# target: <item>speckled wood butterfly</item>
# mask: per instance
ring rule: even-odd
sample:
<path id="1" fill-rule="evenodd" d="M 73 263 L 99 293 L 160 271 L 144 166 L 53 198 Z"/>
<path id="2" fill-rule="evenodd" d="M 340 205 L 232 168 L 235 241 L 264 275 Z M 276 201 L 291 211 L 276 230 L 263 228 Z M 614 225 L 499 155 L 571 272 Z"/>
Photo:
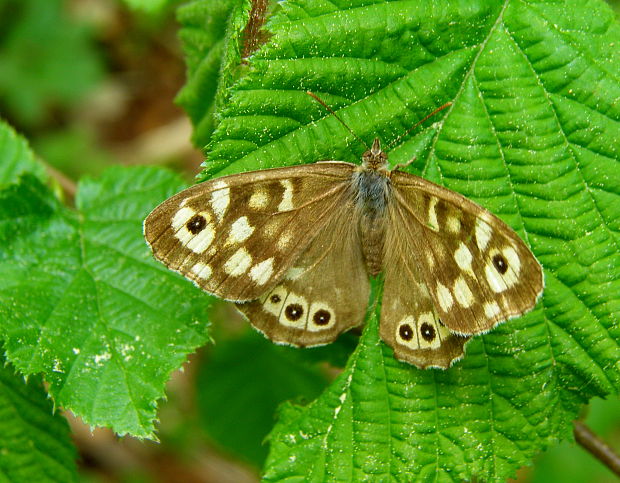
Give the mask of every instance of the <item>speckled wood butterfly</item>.
<path id="1" fill-rule="evenodd" d="M 488 211 L 455 192 L 397 169 L 390 170 L 377 138 L 363 157 L 361 166 L 345 162 L 331 161 L 230 175 L 192 186 L 162 203 L 144 220 L 144 235 L 156 258 L 191 280 L 208 293 L 234 302 L 255 328 L 275 342 L 297 346 L 316 346 L 334 341 L 340 333 L 363 323 L 370 293 L 369 277 L 383 273 L 384 283 L 379 336 L 394 350 L 395 357 L 419 367 L 448 367 L 464 354 L 464 345 L 472 335 L 483 333 L 509 318 L 518 316 L 533 308 L 543 289 L 542 269 L 530 250 L 511 228 Z"/>

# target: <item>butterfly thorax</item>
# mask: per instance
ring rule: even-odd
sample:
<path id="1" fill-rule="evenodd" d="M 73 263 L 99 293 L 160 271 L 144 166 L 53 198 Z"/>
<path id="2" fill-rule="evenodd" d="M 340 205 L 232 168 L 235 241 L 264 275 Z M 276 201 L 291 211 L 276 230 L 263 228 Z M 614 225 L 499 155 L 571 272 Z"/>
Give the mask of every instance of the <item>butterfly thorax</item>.
<path id="1" fill-rule="evenodd" d="M 363 163 L 353 174 L 353 186 L 362 244 L 362 249 L 369 274 L 375 276 L 381 271 L 385 236 L 386 211 L 390 195 L 390 172 L 387 166 L 387 155 L 381 150 L 379 140 L 375 139 L 371 148 L 362 156 Z"/>

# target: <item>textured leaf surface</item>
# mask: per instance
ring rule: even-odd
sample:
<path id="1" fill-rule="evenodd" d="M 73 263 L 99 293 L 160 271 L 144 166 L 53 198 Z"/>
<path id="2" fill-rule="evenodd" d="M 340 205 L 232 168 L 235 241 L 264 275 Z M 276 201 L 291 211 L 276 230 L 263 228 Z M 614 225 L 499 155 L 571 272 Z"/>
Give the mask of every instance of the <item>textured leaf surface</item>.
<path id="1" fill-rule="evenodd" d="M 617 393 L 620 383 L 620 361 L 619 201 L 620 77 L 620 30 L 609 8 L 601 1 L 575 2 L 411 2 L 288 0 L 266 23 L 271 36 L 266 44 L 248 60 L 248 74 L 231 89 L 212 142 L 203 176 L 332 159 L 357 162 L 365 148 L 304 91 L 311 90 L 324 99 L 367 144 L 376 136 L 389 145 L 418 120 L 450 100 L 453 105 L 398 142 L 389 152 L 392 164 L 418 157 L 407 169 L 472 198 L 503 218 L 527 241 L 545 268 L 546 290 L 537 310 L 472 341 L 464 360 L 448 371 L 421 371 L 392 360 L 389 349 L 379 342 L 372 322 L 345 372 L 321 398 L 307 408 L 287 406 L 272 436 L 273 445 L 265 471 L 269 479 L 358 481 L 362 479 L 459 481 L 474 478 L 503 481 L 541 449 L 570 434 L 570 424 L 580 405 L 593 396 Z"/>
<path id="2" fill-rule="evenodd" d="M 8 359 L 24 374 L 44 373 L 51 394 L 59 406 L 69 409 L 92 425 L 110 426 L 118 433 L 152 437 L 156 401 L 163 396 L 164 385 L 171 371 L 178 368 L 187 354 L 207 340 L 205 313 L 209 299 L 191 284 L 154 261 L 142 237 L 141 221 L 156 203 L 181 188 L 182 184 L 178 178 L 161 169 L 110 169 L 98 180 L 85 180 L 79 184 L 75 212 L 62 207 L 48 189 L 31 175 L 0 193 L 0 335 L 4 340 Z"/>
<path id="3" fill-rule="evenodd" d="M 77 469 L 75 464 L 76 452 L 69 434 L 69 428 L 63 417 L 58 414 L 53 414 L 53 406 L 44 389 L 39 377 L 31 377 L 27 382 L 8 365 L 4 364 L 0 367 L 0 480 L 5 481 L 24 482 L 28 481 L 47 482 L 68 482 L 77 481 Z"/>
<path id="4" fill-rule="evenodd" d="M 230 66 L 239 62 L 240 54 L 237 44 L 240 27 L 247 21 L 247 15 L 243 14 L 250 3 L 246 0 L 196 0 L 178 9 L 178 20 L 182 26 L 179 35 L 182 41 L 187 63 L 187 83 L 179 93 L 176 100 L 187 112 L 194 126 L 193 139 L 195 145 L 201 148 L 207 144 L 214 128 L 214 115 L 216 104 L 222 102 L 222 96 L 233 77 L 233 72 Z M 222 64 L 228 66 L 227 70 L 222 70 Z M 227 28 L 231 35 L 226 37 Z M 218 76 L 222 72 L 222 77 Z"/>

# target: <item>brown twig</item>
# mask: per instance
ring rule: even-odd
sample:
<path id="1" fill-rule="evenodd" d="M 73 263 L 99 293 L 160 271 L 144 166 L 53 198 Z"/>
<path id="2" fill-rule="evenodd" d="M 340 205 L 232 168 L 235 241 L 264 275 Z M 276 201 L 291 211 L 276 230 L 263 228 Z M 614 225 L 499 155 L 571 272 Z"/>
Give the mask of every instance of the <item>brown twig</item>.
<path id="1" fill-rule="evenodd" d="M 580 445 L 611 470 L 615 474 L 620 476 L 620 456 L 610 447 L 595 434 L 581 421 L 574 421 L 574 434 L 576 442 Z"/>

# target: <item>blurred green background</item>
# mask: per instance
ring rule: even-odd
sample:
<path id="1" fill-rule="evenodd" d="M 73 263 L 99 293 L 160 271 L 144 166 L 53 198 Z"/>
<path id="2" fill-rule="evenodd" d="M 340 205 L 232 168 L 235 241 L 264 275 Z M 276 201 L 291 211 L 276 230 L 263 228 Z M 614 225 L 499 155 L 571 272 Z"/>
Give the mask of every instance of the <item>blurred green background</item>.
<path id="1" fill-rule="evenodd" d="M 190 144 L 191 126 L 187 116 L 173 101 L 184 83 L 184 63 L 174 11 L 183 1 L 167 0 L 0 0 L 0 116 L 28 139 L 36 153 L 70 197 L 80 176 L 97 174 L 112 164 L 161 164 L 184 173 L 189 183 L 198 170 L 203 154 Z M 310 401 L 321 392 L 353 347 L 354 338 L 344 336 L 339 342 L 343 359 L 318 367 L 312 363 L 316 356 L 324 356 L 320 349 L 304 351 L 276 347 L 248 329 L 246 324 L 219 324 L 214 320 L 216 344 L 201 351 L 169 382 L 168 399 L 160 410 L 159 443 L 141 442 L 127 438 L 120 440 L 106 430 L 91 431 L 69 415 L 80 455 L 83 481 L 132 481 L 237 482 L 256 481 L 268 448 L 262 441 L 273 424 L 277 405 L 283 400 Z M 520 470 L 517 482 L 615 482 L 617 478 L 576 444 L 565 442 L 538 457 L 533 466 Z M 620 452 L 620 399 L 607 400 L 594 400 L 583 413 L 588 426 Z M 251 387 L 237 393 L 236 388 L 243 384 L 251 386 L 252 374 L 273 374 L 271 387 Z M 231 309 L 222 303 L 214 312 L 214 318 L 236 318 Z M 243 355 L 249 352 L 261 355 L 248 364 Z M 618 16 L 620 1 L 610 2 Z"/>

